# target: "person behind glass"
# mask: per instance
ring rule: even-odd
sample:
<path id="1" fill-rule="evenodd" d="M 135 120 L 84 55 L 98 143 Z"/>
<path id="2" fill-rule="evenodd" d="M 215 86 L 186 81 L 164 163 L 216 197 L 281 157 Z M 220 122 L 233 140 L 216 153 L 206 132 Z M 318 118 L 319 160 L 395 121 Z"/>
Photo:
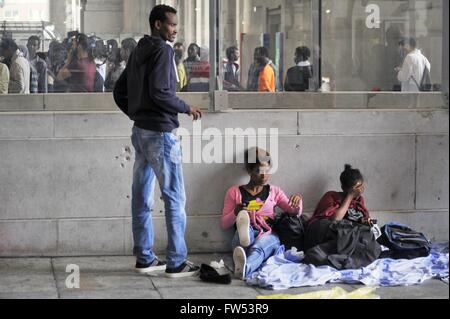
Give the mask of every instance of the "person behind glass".
<path id="1" fill-rule="evenodd" d="M 23 55 L 18 46 L 13 39 L 7 38 L 2 39 L 0 46 L 0 56 L 4 56 L 4 61 L 7 66 L 9 66 L 9 72 L 10 76 L 9 78 L 8 93 L 15 94 L 30 94 L 30 82 L 31 70 L 30 65 L 27 59 Z"/>
<path id="2" fill-rule="evenodd" d="M 107 74 L 105 82 L 105 92 L 112 92 L 114 88 L 115 84 L 125 68 L 125 62 L 122 58 L 120 53 L 121 49 L 117 47 L 113 47 L 109 56 L 107 60 Z"/>
<path id="3" fill-rule="evenodd" d="M 251 66 L 249 70 L 247 89 L 248 91 L 269 92 L 274 93 L 276 89 L 276 85 L 275 68 L 273 64 L 269 58 L 269 50 L 265 47 L 259 47 L 255 49 L 254 56 L 254 62 Z"/>
<path id="4" fill-rule="evenodd" d="M 188 48 L 188 56 L 183 62 L 185 67 L 187 78 L 188 83 L 190 79 L 192 74 L 192 68 L 201 61 L 201 60 L 200 56 L 201 52 L 200 46 L 195 43 L 191 43 Z"/>
<path id="5" fill-rule="evenodd" d="M 251 179 L 246 185 L 231 187 L 226 193 L 221 221 L 221 226 L 224 231 L 235 226 L 236 232 L 232 241 L 233 255 L 236 277 L 243 280 L 247 278 L 260 267 L 262 263 L 274 254 L 280 246 L 280 241 L 277 235 L 271 232 L 275 215 L 275 207 L 280 207 L 286 214 L 297 215 L 302 214 L 303 202 L 301 195 L 293 195 L 289 199 L 279 187 L 268 184 L 272 162 L 270 155 L 267 151 L 257 148 L 253 148 L 246 151 L 245 156 L 245 168 Z"/>
<path id="6" fill-rule="evenodd" d="M 28 48 L 24 45 L 18 45 L 19 50 L 22 54 L 23 57 L 28 61 L 30 68 L 30 94 L 33 94 L 38 93 L 38 75 L 37 71 L 31 63 L 30 64 L 29 57 L 29 53 Z"/>
<path id="7" fill-rule="evenodd" d="M 68 89 L 68 85 L 66 81 L 61 81 L 57 79 L 57 75 L 64 66 L 67 59 L 68 52 L 65 45 L 55 40 L 50 43 L 46 61 L 47 65 L 48 79 L 48 92 L 51 93 L 66 92 Z"/>
<path id="8" fill-rule="evenodd" d="M 305 46 L 301 46 L 296 49 L 295 54 L 295 61 L 296 65 L 288 70 L 286 78 L 284 87 L 285 91 L 305 91 L 309 90 L 309 82 L 313 75 L 313 69 L 309 59 L 311 55 L 311 52 L 309 48 Z"/>
<path id="9" fill-rule="evenodd" d="M 6 64 L 2 63 L 3 59 L 3 58 L 0 54 L 0 95 L 3 95 L 8 94 L 9 80 L 10 75 L 9 74 L 9 70 Z"/>
<path id="10" fill-rule="evenodd" d="M 181 149 L 180 142 L 172 132 L 179 127 L 178 114 L 187 114 L 198 120 L 203 115 L 199 108 L 188 105 L 176 96 L 177 69 L 174 60 L 174 51 L 167 41 L 173 43 L 176 39 L 178 22 L 177 11 L 170 6 L 158 5 L 150 13 L 149 22 L 152 36 L 145 35 L 131 54 L 126 67 L 116 84 L 114 91 L 114 98 L 117 105 L 134 123 L 132 131 L 132 143 L 135 149 L 135 161 L 133 173 L 132 200 L 132 228 L 134 243 L 133 253 L 137 258 L 135 268 L 141 274 L 165 269 L 166 276 L 171 278 L 192 276 L 198 273 L 199 268 L 187 260 L 187 248 L 185 240 L 186 222 L 186 214 L 185 209 L 186 199 L 181 158 Z M 167 263 L 158 259 L 154 252 L 154 234 L 151 210 L 155 202 L 154 191 L 156 180 L 158 180 L 165 206 L 165 213 L 168 237 Z"/>
<path id="11" fill-rule="evenodd" d="M 179 42 L 178 42 L 174 44 L 174 52 L 175 62 L 177 66 L 178 77 L 177 86 L 177 92 L 181 92 L 186 86 L 188 84 L 186 70 L 183 62 L 183 58 L 185 49 L 183 44 Z"/>
<path id="12" fill-rule="evenodd" d="M 328 240 L 327 235 L 329 227 L 331 223 L 340 221 L 346 219 L 359 224 L 369 224 L 371 220 L 368 209 L 366 208 L 363 196 L 365 189 L 364 178 L 358 169 L 353 169 L 352 166 L 347 164 L 344 171 L 341 173 L 340 178 L 342 192 L 331 191 L 326 193 L 322 198 L 318 204 L 311 219 L 308 221 L 308 225 L 305 237 L 305 251 Z"/>
<path id="13" fill-rule="evenodd" d="M 223 74 L 224 78 L 223 85 L 223 89 L 229 91 L 241 91 L 240 78 L 240 66 L 238 62 L 240 58 L 240 53 L 238 48 L 234 46 L 231 47 L 227 48 L 226 53 L 227 61 L 223 65 Z"/>
<path id="14" fill-rule="evenodd" d="M 89 49 L 89 38 L 84 34 L 79 33 L 72 43 L 72 47 L 68 54 L 68 57 L 65 65 L 58 73 L 57 80 L 62 81 L 67 80 L 69 92 L 94 92 L 94 85 L 96 74 L 96 65 L 93 57 Z"/>
<path id="15" fill-rule="evenodd" d="M 37 93 L 48 93 L 48 82 L 47 65 L 44 59 L 40 58 L 38 54 L 37 54 L 41 44 L 40 38 L 37 36 L 30 36 L 27 42 L 27 47 L 29 55 L 29 61 L 32 68 L 36 71 L 37 77 Z"/>
<path id="16" fill-rule="evenodd" d="M 210 77 L 209 49 L 206 47 L 201 47 L 200 52 L 200 61 L 192 63 L 189 77 L 187 85 L 183 89 L 184 92 L 209 92 Z"/>
<path id="17" fill-rule="evenodd" d="M 404 45 L 403 49 L 405 53 L 405 58 L 401 67 L 396 67 L 395 70 L 397 73 L 397 77 L 401 84 L 401 88 L 402 92 L 418 92 L 421 90 L 420 85 L 425 72 L 431 73 L 431 65 L 429 61 L 422 53 L 417 47 L 417 41 L 413 38 L 409 38 L 404 40 L 403 45 Z"/>
<path id="18" fill-rule="evenodd" d="M 127 64 L 132 53 L 134 51 L 138 44 L 135 39 L 131 38 L 125 38 L 121 43 L 121 49 L 120 51 L 121 59 Z"/>

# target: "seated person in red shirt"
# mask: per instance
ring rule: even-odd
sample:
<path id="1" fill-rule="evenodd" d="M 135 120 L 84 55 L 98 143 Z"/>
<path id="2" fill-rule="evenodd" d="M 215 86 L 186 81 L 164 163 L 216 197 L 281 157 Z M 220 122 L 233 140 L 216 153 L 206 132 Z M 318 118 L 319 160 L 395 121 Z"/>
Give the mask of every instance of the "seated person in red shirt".
<path id="1" fill-rule="evenodd" d="M 358 169 L 353 169 L 352 166 L 347 164 L 340 177 L 342 192 L 331 191 L 326 193 L 320 201 L 312 217 L 309 221 L 305 237 L 305 251 L 328 240 L 327 235 L 330 224 L 334 221 L 338 221 L 346 219 L 359 223 L 368 224 L 371 220 L 362 195 L 365 189 L 363 176 Z"/>

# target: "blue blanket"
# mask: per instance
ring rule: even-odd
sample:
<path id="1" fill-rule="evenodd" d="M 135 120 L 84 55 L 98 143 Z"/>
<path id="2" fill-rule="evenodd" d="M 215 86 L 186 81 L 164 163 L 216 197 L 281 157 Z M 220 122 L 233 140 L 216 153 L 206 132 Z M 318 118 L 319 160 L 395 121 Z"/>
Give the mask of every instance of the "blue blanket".
<path id="1" fill-rule="evenodd" d="M 430 255 L 426 257 L 407 260 L 380 259 L 366 267 L 360 269 L 340 271 L 327 266 L 322 266 L 318 267 L 301 263 L 301 256 L 292 251 L 285 251 L 284 246 L 281 246 L 277 253 L 266 261 L 260 270 L 254 273 L 247 279 L 247 283 L 268 289 L 279 290 L 297 287 L 318 286 L 330 283 L 362 284 L 370 286 L 407 286 L 420 284 L 429 279 L 436 278 L 448 282 L 449 270 L 449 262 L 448 243 L 443 244 L 434 245 Z"/>

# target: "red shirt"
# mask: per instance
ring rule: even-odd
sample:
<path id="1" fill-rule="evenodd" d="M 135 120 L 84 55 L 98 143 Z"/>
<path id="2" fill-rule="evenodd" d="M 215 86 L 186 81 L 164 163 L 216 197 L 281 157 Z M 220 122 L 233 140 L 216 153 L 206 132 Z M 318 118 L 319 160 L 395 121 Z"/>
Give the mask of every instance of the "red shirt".
<path id="1" fill-rule="evenodd" d="M 308 224 L 312 224 L 314 221 L 325 218 L 329 219 L 333 218 L 345 198 L 344 193 L 340 192 L 334 192 L 332 191 L 325 194 L 320 201 L 312 217 L 308 222 Z M 364 198 L 362 196 L 357 199 L 354 199 L 351 203 L 349 208 L 352 208 L 363 213 L 365 219 L 370 219 L 369 212 L 365 206 Z"/>
<path id="2" fill-rule="evenodd" d="M 96 71 L 96 66 L 94 62 L 88 58 L 84 58 L 82 59 L 76 59 L 72 61 L 68 68 L 71 74 L 69 81 L 69 92 L 94 92 L 94 83 Z"/>

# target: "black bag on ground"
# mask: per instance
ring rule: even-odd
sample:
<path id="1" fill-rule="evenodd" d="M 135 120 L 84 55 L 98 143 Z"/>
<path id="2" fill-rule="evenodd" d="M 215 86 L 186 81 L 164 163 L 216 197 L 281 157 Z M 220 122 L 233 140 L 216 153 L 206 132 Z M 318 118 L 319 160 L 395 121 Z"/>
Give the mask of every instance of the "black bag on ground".
<path id="1" fill-rule="evenodd" d="M 412 259 L 420 257 L 425 257 L 429 255 L 431 250 L 431 243 L 424 234 L 413 230 L 407 226 L 396 222 L 392 222 L 383 226 L 381 230 L 382 234 L 377 240 L 380 244 L 389 248 L 389 252 L 383 253 L 383 258 L 402 259 Z"/>
<path id="2" fill-rule="evenodd" d="M 377 259 L 381 253 L 381 247 L 373 234 L 370 226 L 361 224 L 347 220 L 343 220 L 330 223 L 328 232 L 326 236 L 326 241 L 311 248 L 306 251 L 305 256 L 304 263 L 311 264 L 318 266 L 327 265 L 339 270 L 346 269 L 356 269 L 367 266 Z"/>
<path id="3" fill-rule="evenodd" d="M 289 250 L 293 247 L 297 248 L 298 251 L 303 251 L 304 245 L 304 236 L 305 232 L 304 223 L 303 219 L 298 215 L 293 216 L 286 213 L 282 213 L 277 215 L 272 228 L 273 232 L 279 237 L 281 244 L 285 246 L 286 250 Z"/>

